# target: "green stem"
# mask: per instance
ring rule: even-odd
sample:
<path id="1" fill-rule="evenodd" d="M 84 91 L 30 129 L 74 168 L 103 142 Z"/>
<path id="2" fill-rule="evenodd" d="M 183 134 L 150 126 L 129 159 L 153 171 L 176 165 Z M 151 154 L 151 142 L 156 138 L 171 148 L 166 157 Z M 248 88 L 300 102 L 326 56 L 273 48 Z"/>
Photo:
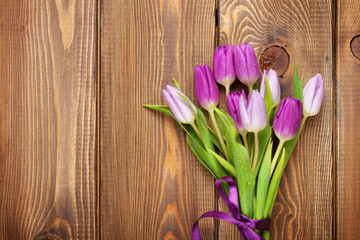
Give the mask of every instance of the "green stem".
<path id="1" fill-rule="evenodd" d="M 249 86 L 248 89 L 249 89 L 249 93 L 247 94 L 250 94 L 251 90 L 252 92 L 253 86 Z"/>
<path id="2" fill-rule="evenodd" d="M 266 230 L 262 232 L 262 237 L 266 240 L 270 240 L 270 234 L 269 230 Z"/>
<path id="3" fill-rule="evenodd" d="M 239 136 L 238 140 L 240 144 L 244 146 L 243 140 L 240 133 L 239 132 Z"/>
<path id="4" fill-rule="evenodd" d="M 271 176 L 275 168 L 279 155 L 283 146 L 285 142 L 286 141 L 282 141 L 280 140 L 279 144 L 276 151 L 271 163 L 271 169 L 270 176 Z"/>
<path id="5" fill-rule="evenodd" d="M 248 143 L 247 137 L 247 133 L 243 133 L 245 134 L 241 134 L 241 135 L 243 139 L 244 145 L 247 151 L 248 157 L 249 162 L 251 160 L 250 157 L 250 153 Z"/>
<path id="6" fill-rule="evenodd" d="M 230 92 L 230 85 L 225 85 L 226 93 L 226 99 L 229 94 Z"/>
<path id="7" fill-rule="evenodd" d="M 300 133 L 301 133 L 303 127 L 308 116 L 304 116 L 302 119 L 300 127 L 300 131 L 299 129 Z"/>
<path id="8" fill-rule="evenodd" d="M 221 146 L 223 149 L 224 154 L 227 160 L 228 160 L 228 156 L 227 151 L 224 140 L 223 139 L 222 135 L 216 121 L 214 113 L 214 110 L 210 110 L 209 112 L 208 110 L 212 123 L 212 124 L 214 128 L 218 138 Z"/>
<path id="9" fill-rule="evenodd" d="M 258 159 L 259 143 L 258 137 L 258 133 L 256 133 L 258 132 L 254 133 L 255 146 L 254 159 L 252 168 L 254 172 L 255 171 Z"/>
<path id="10" fill-rule="evenodd" d="M 199 130 L 194 122 L 195 121 L 191 122 L 190 124 L 193 128 L 200 140 L 203 141 L 201 135 L 200 131 Z"/>

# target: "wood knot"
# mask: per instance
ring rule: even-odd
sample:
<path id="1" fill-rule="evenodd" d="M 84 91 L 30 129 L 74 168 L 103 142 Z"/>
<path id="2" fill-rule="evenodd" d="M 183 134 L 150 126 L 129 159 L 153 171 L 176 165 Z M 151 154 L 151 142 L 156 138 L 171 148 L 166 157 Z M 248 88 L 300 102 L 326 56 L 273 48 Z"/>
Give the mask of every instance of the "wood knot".
<path id="1" fill-rule="evenodd" d="M 282 76 L 287 70 L 289 65 L 290 59 L 290 57 L 286 50 L 282 47 L 277 45 L 274 45 L 267 47 L 262 53 L 260 57 L 259 63 L 261 71 L 273 69 L 277 72 L 278 76 Z"/>
<path id="2" fill-rule="evenodd" d="M 356 58 L 360 60 L 360 35 L 358 35 L 353 38 L 352 39 L 350 43 L 350 48 L 352 53 Z"/>
<path id="3" fill-rule="evenodd" d="M 21 25 L 20 27 L 20 31 L 23 32 L 27 30 L 27 26 L 25 25 Z"/>
<path id="4" fill-rule="evenodd" d="M 67 220 L 60 218 L 55 218 L 54 222 L 46 229 L 37 235 L 35 239 L 38 240 L 71 240 L 72 238 L 71 226 Z"/>

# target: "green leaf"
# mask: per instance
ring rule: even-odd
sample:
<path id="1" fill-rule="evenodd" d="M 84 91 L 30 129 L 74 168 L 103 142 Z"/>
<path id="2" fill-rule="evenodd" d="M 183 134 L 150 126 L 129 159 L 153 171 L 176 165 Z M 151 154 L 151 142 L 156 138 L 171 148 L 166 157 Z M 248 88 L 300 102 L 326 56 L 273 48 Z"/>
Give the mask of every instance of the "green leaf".
<path id="1" fill-rule="evenodd" d="M 224 130 L 225 142 L 227 143 L 231 140 L 229 139 L 236 141 L 237 143 L 236 139 L 238 135 L 235 123 L 231 116 L 225 112 L 215 107 L 214 109 L 215 113 L 215 117 L 219 127 L 220 130 L 222 128 L 223 132 Z M 235 164 L 234 163 L 233 159 L 229 157 L 229 152 L 227 156 L 231 164 Z M 226 149 L 228 152 L 229 150 L 229 148 L 227 144 Z"/>
<path id="2" fill-rule="evenodd" d="M 218 178 L 217 176 L 208 165 L 207 162 L 202 156 L 199 152 L 199 146 L 189 134 L 186 134 L 186 138 L 189 146 L 192 151 L 200 162 L 209 170 L 216 179 Z"/>
<path id="3" fill-rule="evenodd" d="M 270 178 L 271 159 L 272 157 L 272 142 L 270 139 L 261 165 L 261 166 L 257 182 L 256 202 L 255 215 L 255 219 L 265 219 L 264 212 L 265 204 L 267 196 Z"/>
<path id="4" fill-rule="evenodd" d="M 223 136 L 227 135 L 226 134 L 226 132 L 230 133 L 230 134 L 232 138 L 236 138 L 237 134 L 237 131 L 235 122 L 231 116 L 226 112 L 216 107 L 214 107 L 215 113 L 215 117 L 218 124 L 220 130 Z"/>
<path id="5" fill-rule="evenodd" d="M 196 107 L 198 115 L 197 113 L 197 116 L 201 122 L 204 126 L 207 126 L 207 123 L 206 118 L 201 110 L 202 109 L 200 109 L 197 107 Z"/>
<path id="6" fill-rule="evenodd" d="M 293 80 L 294 88 L 294 98 L 296 98 L 302 101 L 303 103 L 303 89 L 299 80 L 297 69 L 297 64 L 295 65 L 294 74 L 294 82 Z"/>
<path id="7" fill-rule="evenodd" d="M 202 142 L 199 138 L 195 131 L 194 130 L 190 125 L 179 123 L 181 122 L 178 122 L 181 127 L 182 127 L 186 134 L 190 135 L 193 139 L 194 140 L 204 149 L 205 149 L 205 148 Z"/>
<path id="8" fill-rule="evenodd" d="M 197 112 L 198 112 L 197 116 L 195 120 L 195 123 L 199 130 L 201 135 L 204 146 L 208 149 L 213 149 L 212 141 L 210 133 L 208 129 L 208 127 L 205 116 L 204 115 L 201 110 L 197 108 Z"/>
<path id="9" fill-rule="evenodd" d="M 285 154 L 286 150 L 284 148 L 279 162 L 276 168 L 273 176 L 270 183 L 268 194 L 265 205 L 264 214 L 264 218 L 266 218 L 270 217 L 275 200 L 277 195 L 278 189 L 282 175 L 286 165 L 285 162 Z"/>
<path id="10" fill-rule="evenodd" d="M 226 176 L 228 176 L 227 172 L 225 170 L 211 153 L 207 152 L 206 150 L 202 148 L 202 146 L 197 143 L 192 137 L 187 134 L 187 140 L 191 149 L 202 164 L 213 174 L 216 179 Z"/>
<path id="11" fill-rule="evenodd" d="M 267 77 L 265 77 L 265 82 L 266 90 L 264 98 L 266 109 L 267 112 L 271 107 L 273 104 L 272 95 L 271 90 L 268 83 Z"/>
<path id="12" fill-rule="evenodd" d="M 229 159 L 233 159 L 235 168 L 236 175 L 236 179 L 239 192 L 239 196 L 242 213 L 249 217 L 253 217 L 253 200 L 255 189 L 255 177 L 252 171 L 248 158 L 247 152 L 244 146 L 240 144 L 233 139 L 228 143 L 228 149 Z"/>
<path id="13" fill-rule="evenodd" d="M 213 130 L 209 127 L 208 128 L 210 135 L 212 141 L 220 152 L 224 155 L 224 152 L 222 148 L 219 140 L 217 136 Z"/>
<path id="14" fill-rule="evenodd" d="M 273 120 L 275 116 L 275 114 L 277 110 L 276 108 L 279 106 L 279 103 L 274 103 L 267 111 L 267 121 L 270 126 L 272 126 Z M 276 109 L 275 110 L 275 111 L 272 110 Z"/>
<path id="15" fill-rule="evenodd" d="M 169 115 L 174 118 L 175 118 L 169 107 L 164 105 L 149 105 L 146 104 L 142 106 L 153 110 L 154 110 L 162 112 Z"/>
<path id="16" fill-rule="evenodd" d="M 232 176 L 236 176 L 235 170 L 234 166 L 222 157 L 216 153 L 214 151 L 210 150 L 210 153 L 213 154 L 218 161 Z"/>
<path id="17" fill-rule="evenodd" d="M 254 155 L 255 144 L 254 143 L 254 133 L 252 132 L 248 132 L 247 134 L 248 144 L 250 151 L 251 164 L 252 164 Z"/>
<path id="18" fill-rule="evenodd" d="M 176 88 L 178 88 L 181 92 L 182 90 L 180 86 L 176 80 L 175 78 L 172 78 L 173 81 Z"/>

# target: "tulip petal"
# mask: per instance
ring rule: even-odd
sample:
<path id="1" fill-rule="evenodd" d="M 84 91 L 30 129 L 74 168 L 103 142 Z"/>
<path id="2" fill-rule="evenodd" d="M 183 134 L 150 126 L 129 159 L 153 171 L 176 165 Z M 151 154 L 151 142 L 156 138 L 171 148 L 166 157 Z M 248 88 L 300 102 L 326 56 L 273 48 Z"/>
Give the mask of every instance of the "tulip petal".
<path id="1" fill-rule="evenodd" d="M 249 101 L 247 109 L 251 123 L 251 129 L 248 130 L 254 132 L 258 132 L 261 130 L 265 127 L 267 122 L 266 115 L 266 110 L 265 103 L 259 92 L 256 90 L 252 90 L 249 96 Z"/>
<path id="2" fill-rule="evenodd" d="M 241 50 L 241 46 L 238 45 L 234 47 L 234 53 L 235 67 L 235 71 L 238 78 L 242 83 L 248 86 L 249 86 L 248 74 L 247 69 L 246 62 L 246 58 L 244 54 L 242 48 Z"/>
<path id="3" fill-rule="evenodd" d="M 230 85 L 234 82 L 236 77 L 234 63 L 234 58 L 233 53 L 234 55 L 234 49 L 232 45 L 228 45 L 226 53 L 226 71 L 225 76 L 227 84 Z"/>
<path id="4" fill-rule="evenodd" d="M 205 107 L 210 107 L 210 100 L 207 92 L 209 87 L 207 83 L 208 82 L 203 80 L 206 78 L 205 75 L 203 68 L 199 66 L 196 66 L 195 71 L 194 86 L 195 94 L 197 98 L 198 101 L 202 107 L 207 108 Z"/>
<path id="5" fill-rule="evenodd" d="M 241 97 L 240 96 L 239 105 L 241 120 L 242 122 L 244 127 L 249 131 L 250 126 L 249 125 L 250 121 L 247 111 L 247 104 L 245 103 L 245 99 Z"/>
<path id="6" fill-rule="evenodd" d="M 246 61 L 248 72 L 248 76 L 249 80 L 252 84 L 253 85 L 256 81 L 259 75 L 259 69 L 257 60 L 256 55 L 254 50 L 250 44 L 246 44 L 245 53 L 246 57 Z"/>
<path id="7" fill-rule="evenodd" d="M 308 116 L 312 116 L 318 114 L 320 110 L 322 103 L 324 95 L 324 88 L 323 79 L 320 73 L 311 78 L 309 81 L 305 86 L 303 90 L 304 100 L 304 114 Z"/>
<path id="8" fill-rule="evenodd" d="M 213 67 L 214 77 L 217 82 L 221 84 L 224 84 L 225 79 L 226 63 L 225 55 L 223 46 L 222 46 L 215 48 L 214 57 Z"/>
<path id="9" fill-rule="evenodd" d="M 268 81 L 272 96 L 273 103 L 279 103 L 280 101 L 280 97 L 281 93 L 279 80 L 278 77 L 277 72 L 271 69 L 270 70 L 268 74 Z"/>
<path id="10" fill-rule="evenodd" d="M 316 75 L 316 76 L 319 80 L 315 82 L 317 83 L 315 89 L 315 97 L 314 97 L 310 111 L 313 115 L 315 115 L 319 113 L 322 103 L 324 95 L 324 86 L 322 78 L 323 77 L 319 74 Z"/>
<path id="11" fill-rule="evenodd" d="M 228 95 L 227 99 L 228 109 L 229 114 L 231 115 L 235 122 L 238 132 L 247 132 L 242 123 L 240 113 L 239 104 L 240 98 L 243 98 L 242 94 L 239 94 L 241 93 L 237 91 Z M 246 100 L 246 94 L 245 96 L 245 102 Z"/>
<path id="12" fill-rule="evenodd" d="M 186 123 L 186 121 L 185 119 L 179 111 L 177 106 L 173 100 L 170 95 L 166 90 L 162 90 L 163 95 L 170 109 L 174 115 L 177 120 L 183 123 Z"/>
<path id="13" fill-rule="evenodd" d="M 195 70 L 194 79 L 194 86 L 195 94 L 198 100 L 198 101 L 202 107 L 208 110 L 212 109 L 211 103 L 215 105 L 215 106 L 218 104 L 220 96 L 219 90 L 217 85 L 213 77 L 213 75 L 210 68 L 206 63 L 204 66 L 196 66 Z"/>
<path id="14" fill-rule="evenodd" d="M 165 90 L 162 91 L 163 94 L 165 99 L 174 115 L 177 120 L 183 123 L 191 123 L 195 118 L 196 113 L 197 115 L 197 111 L 195 107 L 191 102 L 179 89 L 172 86 L 167 85 Z M 186 102 L 182 97 L 183 97 L 187 99 L 189 103 Z"/>
<path id="15" fill-rule="evenodd" d="M 219 102 L 220 96 L 219 90 L 217 85 L 213 77 L 213 75 L 210 68 L 207 64 L 205 64 L 206 78 L 208 85 L 209 97 L 212 102 L 215 106 L 217 106 Z"/>
<path id="16" fill-rule="evenodd" d="M 265 79 L 268 75 L 268 71 L 266 70 L 264 70 L 264 71 L 260 85 L 260 93 L 263 98 L 265 97 L 266 88 L 265 83 Z"/>
<path id="17" fill-rule="evenodd" d="M 242 83 L 250 87 L 251 86 L 255 83 L 258 77 L 259 73 L 259 69 L 257 60 L 256 55 L 251 45 L 246 43 L 243 44 L 234 46 L 234 53 L 235 71 L 238 78 Z"/>
<path id="18" fill-rule="evenodd" d="M 273 129 L 277 137 L 282 141 L 286 141 L 291 139 L 295 137 L 300 127 L 301 122 L 302 118 L 302 104 L 301 100 L 293 98 L 284 98 L 281 102 L 279 106 L 278 110 L 274 118 L 273 125 Z"/>

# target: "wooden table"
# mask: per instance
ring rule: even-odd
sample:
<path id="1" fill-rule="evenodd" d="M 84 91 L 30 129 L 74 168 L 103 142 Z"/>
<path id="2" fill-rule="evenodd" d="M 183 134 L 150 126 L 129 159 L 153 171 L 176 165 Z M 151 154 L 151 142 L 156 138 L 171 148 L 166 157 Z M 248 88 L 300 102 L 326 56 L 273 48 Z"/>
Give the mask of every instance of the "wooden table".
<path id="1" fill-rule="evenodd" d="M 307 81 L 319 71 L 325 78 L 325 98 L 320 114 L 308 121 L 283 177 L 273 213 L 271 227 L 272 239 L 358 239 L 360 210 L 360 78 L 360 0 L 236 0 L 84 0 L 80 1 L 56 0 L 0 0 L 0 239 L 190 239 L 192 223 L 206 210 L 228 210 L 215 192 L 212 177 L 196 159 L 186 144 L 184 132 L 168 117 L 143 108 L 141 104 L 165 104 L 160 91 L 176 77 L 185 93 L 193 100 L 193 72 L 195 65 L 208 63 L 212 66 L 213 51 L 216 45 L 250 42 L 261 60 L 261 68 L 273 67 L 280 72 L 283 96 L 290 96 L 292 91 L 292 76 L 295 64 L 299 62 L 299 73 Z M 204 239 L 239 239 L 239 233 L 234 225 L 209 219 L 199 223 Z M 222 107 L 224 107 L 224 92 L 222 88 Z"/>

